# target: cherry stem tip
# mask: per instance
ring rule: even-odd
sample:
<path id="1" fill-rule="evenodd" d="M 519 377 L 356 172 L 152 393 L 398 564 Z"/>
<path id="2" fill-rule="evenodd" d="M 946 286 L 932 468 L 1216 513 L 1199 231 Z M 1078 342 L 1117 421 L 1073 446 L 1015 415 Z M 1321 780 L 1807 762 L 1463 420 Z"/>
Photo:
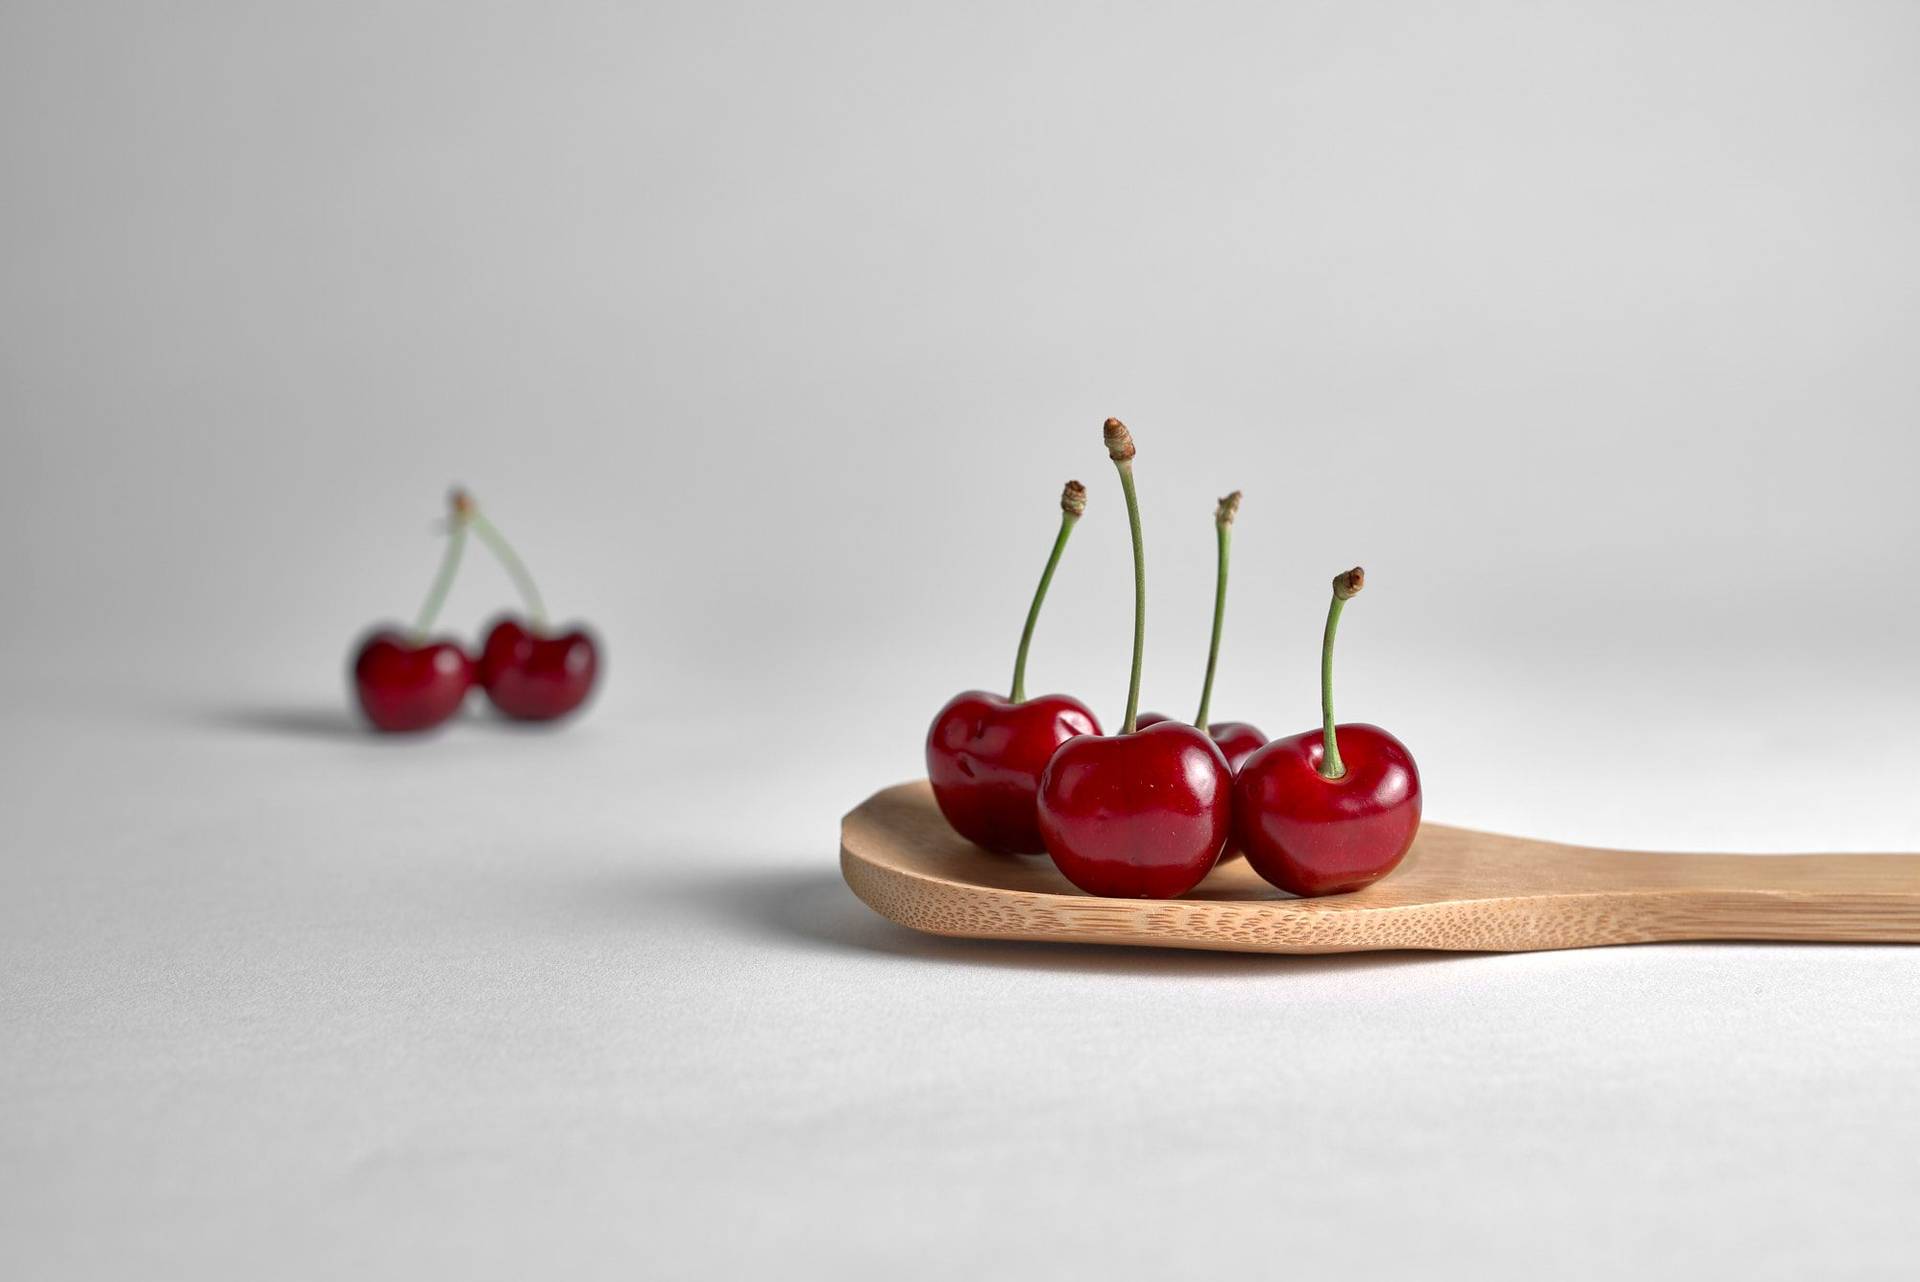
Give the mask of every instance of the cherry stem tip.
<path id="1" fill-rule="evenodd" d="M 1087 497 L 1087 491 L 1084 485 L 1076 480 L 1068 480 L 1062 492 L 1060 503 L 1063 512 L 1069 516 L 1076 519 L 1085 513 Z"/>

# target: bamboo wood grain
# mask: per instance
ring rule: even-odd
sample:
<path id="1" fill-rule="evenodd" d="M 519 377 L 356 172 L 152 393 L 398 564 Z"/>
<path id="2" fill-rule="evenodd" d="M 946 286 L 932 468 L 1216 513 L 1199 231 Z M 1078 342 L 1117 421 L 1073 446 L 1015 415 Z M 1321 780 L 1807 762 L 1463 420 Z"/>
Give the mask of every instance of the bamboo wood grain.
<path id="1" fill-rule="evenodd" d="M 841 870 L 852 891 L 873 910 L 904 926 L 941 935 L 1275 953 L 1320 953 L 1395 949 L 1520 951 L 1678 940 L 1760 940 L 1920 943 L 1920 855 L 1708 855 L 1598 850 L 1427 824 L 1397 872 L 1359 893 L 1315 899 L 1293 899 L 1267 885 L 1242 860 L 1221 865 L 1188 897 L 1175 900 L 1120 900 L 1085 896 L 1065 881 L 1045 857 L 995 856 L 971 845 L 947 827 L 924 780 L 882 790 L 848 814 L 842 825 Z"/>

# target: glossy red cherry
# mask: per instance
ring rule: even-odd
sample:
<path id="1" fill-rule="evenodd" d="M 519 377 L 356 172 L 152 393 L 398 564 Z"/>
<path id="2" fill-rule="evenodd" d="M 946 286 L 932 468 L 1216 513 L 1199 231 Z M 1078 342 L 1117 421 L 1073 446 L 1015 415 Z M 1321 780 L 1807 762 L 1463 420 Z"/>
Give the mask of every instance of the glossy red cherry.
<path id="1" fill-rule="evenodd" d="M 509 717 L 530 721 L 548 721 L 562 718 L 581 707 L 594 687 L 598 668 L 597 646 L 591 634 L 579 626 L 554 634 L 509 616 L 498 621 L 489 632 L 478 663 L 478 679 L 493 705 Z"/>
<path id="2" fill-rule="evenodd" d="M 1132 464 L 1136 451 L 1130 432 L 1118 419 L 1107 419 L 1102 432 L 1125 496 L 1133 551 L 1135 599 L 1133 649 L 1126 711 L 1121 734 L 1110 738 L 1081 737 L 1069 740 L 1057 750 L 1042 779 L 1038 807 L 1041 835 L 1056 866 L 1069 881 L 1090 894 L 1130 898 L 1166 898 L 1186 893 L 1214 866 L 1230 833 L 1231 773 L 1219 748 L 1199 728 L 1169 721 L 1140 730 L 1137 716 L 1144 644 L 1146 586 L 1140 516 Z"/>
<path id="3" fill-rule="evenodd" d="M 1301 896 L 1331 895 L 1359 889 L 1394 871 L 1412 845 L 1421 820 L 1422 796 L 1417 766 L 1405 746 L 1388 732 L 1370 725 L 1350 724 L 1337 727 L 1337 741 L 1346 772 L 1335 780 L 1322 776 L 1324 731 L 1315 730 L 1273 741 L 1252 755 L 1243 766 L 1234 784 L 1234 835 L 1238 847 L 1258 874 L 1279 888 Z"/>
<path id="4" fill-rule="evenodd" d="M 1393 871 L 1416 839 L 1422 810 L 1421 785 L 1412 756 L 1400 740 L 1372 725 L 1335 725 L 1332 695 L 1332 653 L 1343 605 L 1364 586 L 1364 572 L 1358 567 L 1335 577 L 1323 640 L 1321 679 L 1322 729 L 1276 740 L 1253 754 L 1242 766 L 1233 791 L 1235 840 L 1254 869 L 1279 888 L 1304 897 L 1356 891 Z"/>
<path id="5" fill-rule="evenodd" d="M 1255 726 L 1243 721 L 1210 722 L 1207 728 L 1208 735 L 1220 748 L 1232 771 L 1237 774 L 1245 760 L 1268 742 L 1267 736 Z M 1165 715 L 1155 712 L 1141 713 L 1136 724 L 1143 729 L 1151 725 L 1175 720 Z"/>
<path id="6" fill-rule="evenodd" d="M 1230 833 L 1232 775 L 1218 747 L 1197 728 L 1170 720 L 1132 734 L 1071 740 L 1056 752 L 1042 780 L 1038 807 L 1041 833 L 1054 863 L 1068 880 L 1088 894 L 1120 898 L 1172 898 L 1193 889 L 1213 868 Z"/>
<path id="7" fill-rule="evenodd" d="M 1268 742 L 1267 736 L 1255 726 L 1245 722 L 1230 721 L 1209 723 L 1208 734 L 1220 748 L 1232 771 L 1237 774 L 1249 757 Z"/>
<path id="8" fill-rule="evenodd" d="M 455 519 L 483 542 L 511 577 L 527 608 L 528 620 L 510 615 L 494 622 L 479 657 L 477 678 L 496 709 L 516 720 L 539 722 L 563 719 L 581 707 L 592 693 L 599 668 L 598 645 L 591 633 L 577 625 L 564 630 L 549 630 L 540 594 L 527 567 L 500 531 L 466 494 L 455 491 Z"/>
<path id="9" fill-rule="evenodd" d="M 473 663 L 461 647 L 449 639 L 415 642 L 397 629 L 381 629 L 370 634 L 357 650 L 352 672 L 356 698 L 369 723 L 386 732 L 414 732 L 438 726 L 456 714 L 473 682 Z"/>
<path id="10" fill-rule="evenodd" d="M 1041 853 L 1044 849 L 1035 806 L 1041 778 L 1056 749 L 1073 737 L 1103 733 L 1093 713 L 1080 701 L 1065 695 L 1042 695 L 1017 704 L 996 693 L 970 690 L 951 699 L 933 720 L 926 742 L 927 766 L 936 801 L 952 828 L 983 848 L 1003 853 Z"/>
<path id="11" fill-rule="evenodd" d="M 419 731 L 441 724 L 457 711 L 474 681 L 474 663 L 455 641 L 426 639 L 459 567 L 467 531 L 462 495 L 456 489 L 451 496 L 453 512 L 441 561 L 412 631 L 405 634 L 395 626 L 369 632 L 355 652 L 352 669 L 355 698 L 370 723 L 378 729 L 391 732 Z"/>
<path id="12" fill-rule="evenodd" d="M 1231 772 L 1237 775 L 1246 759 L 1269 741 L 1264 733 L 1248 722 L 1212 722 L 1207 727 L 1208 735 L 1221 750 Z M 1136 723 L 1141 728 L 1174 720 L 1162 713 L 1142 713 Z M 1224 864 L 1237 860 L 1242 853 L 1231 838 L 1217 863 Z"/>
<path id="13" fill-rule="evenodd" d="M 1100 725 L 1085 704 L 1067 695 L 1025 696 L 1025 666 L 1041 607 L 1069 536 L 1085 508 L 1086 491 L 1078 481 L 1068 481 L 1061 494 L 1061 524 L 1028 612 L 1017 652 L 1011 695 L 1005 697 L 979 690 L 963 692 L 947 702 L 932 721 L 925 742 L 926 765 L 936 801 L 953 829 L 984 848 L 1002 853 L 1040 853 L 1043 849 L 1035 809 L 1040 778 L 1056 747 L 1077 735 L 1100 735 Z"/>

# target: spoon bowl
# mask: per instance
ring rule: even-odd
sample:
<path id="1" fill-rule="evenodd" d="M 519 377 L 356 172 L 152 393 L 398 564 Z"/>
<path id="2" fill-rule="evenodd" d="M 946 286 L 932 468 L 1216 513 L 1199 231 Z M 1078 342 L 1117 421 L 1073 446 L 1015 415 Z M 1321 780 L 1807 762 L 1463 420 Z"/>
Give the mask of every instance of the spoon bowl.
<path id="1" fill-rule="evenodd" d="M 846 815 L 842 825 L 841 870 L 853 893 L 882 916 L 914 929 L 947 936 L 1275 953 L 1326 953 L 1397 949 L 1527 951 L 1680 940 L 1759 940 L 1920 943 L 1920 854 L 1761 855 L 1677 854 L 1600 850 L 1426 824 L 1395 873 L 1357 892 L 1310 899 L 1289 898 L 1260 879 L 1243 861 L 1222 862 L 1188 895 L 1170 900 L 1111 899 L 1080 894 L 1045 858 L 992 855 L 961 838 L 942 820 L 925 780 L 884 789 Z"/>

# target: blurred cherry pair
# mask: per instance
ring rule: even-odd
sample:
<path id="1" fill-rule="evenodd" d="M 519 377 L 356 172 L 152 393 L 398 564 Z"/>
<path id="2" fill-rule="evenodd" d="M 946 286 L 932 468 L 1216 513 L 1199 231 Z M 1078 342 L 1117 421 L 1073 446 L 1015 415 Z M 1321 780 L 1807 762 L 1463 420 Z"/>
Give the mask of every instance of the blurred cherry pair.
<path id="1" fill-rule="evenodd" d="M 352 669 L 356 700 L 370 724 L 379 731 L 404 733 L 432 729 L 457 714 L 472 687 L 479 686 L 496 709 L 515 721 L 556 721 L 579 709 L 592 691 L 600 664 L 592 633 L 577 625 L 558 632 L 547 628 L 541 599 L 526 568 L 499 532 L 463 491 L 452 492 L 448 544 L 435 580 L 412 630 L 384 626 L 370 633 L 358 648 Z M 477 658 L 453 638 L 430 638 L 429 633 L 455 577 L 469 531 L 487 545 L 514 579 L 527 607 L 528 617 L 505 616 L 493 625 Z"/>

